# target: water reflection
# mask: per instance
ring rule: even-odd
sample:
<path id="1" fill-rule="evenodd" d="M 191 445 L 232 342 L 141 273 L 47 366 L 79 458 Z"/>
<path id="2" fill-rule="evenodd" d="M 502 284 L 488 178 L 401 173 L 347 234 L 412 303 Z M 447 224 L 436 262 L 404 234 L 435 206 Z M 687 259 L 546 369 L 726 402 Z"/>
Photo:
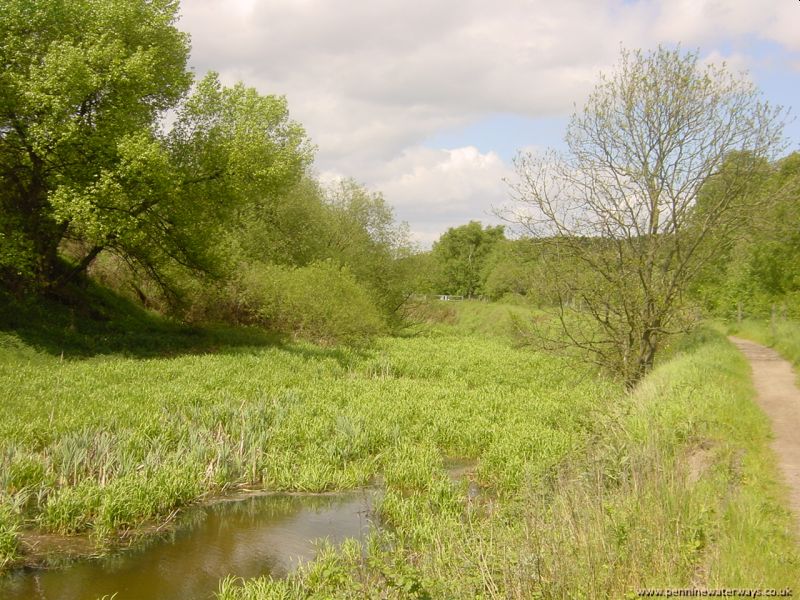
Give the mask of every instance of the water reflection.
<path id="1" fill-rule="evenodd" d="M 267 574 L 280 577 L 314 555 L 314 539 L 327 538 L 336 545 L 348 537 L 363 539 L 369 531 L 372 493 L 362 491 L 349 494 L 325 495 L 274 495 L 222 502 L 188 512 L 183 526 L 167 536 L 135 550 L 128 550 L 101 560 L 84 560 L 54 570 L 24 570 L 0 579 L 0 597 L 10 600 L 93 600 L 116 593 L 115 600 L 192 599 L 212 598 L 220 580 L 229 574 L 247 578 Z"/>

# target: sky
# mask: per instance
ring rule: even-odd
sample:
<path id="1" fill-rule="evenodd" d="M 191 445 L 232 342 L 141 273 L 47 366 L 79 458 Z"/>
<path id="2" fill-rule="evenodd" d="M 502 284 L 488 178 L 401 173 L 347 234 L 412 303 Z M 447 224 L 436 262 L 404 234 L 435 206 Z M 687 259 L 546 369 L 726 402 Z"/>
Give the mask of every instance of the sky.
<path id="1" fill-rule="evenodd" d="M 702 61 L 727 63 L 728 68 L 752 78 L 769 102 L 785 106 L 797 117 L 800 106 L 800 3 L 795 0 L 497 0 L 182 0 L 180 28 L 191 35 L 191 65 L 199 77 L 209 70 L 217 71 L 226 85 L 241 81 L 265 94 L 285 95 L 292 118 L 302 123 L 317 149 L 314 170 L 325 183 L 347 176 L 382 194 L 393 207 L 398 220 L 407 222 L 419 247 L 428 247 L 448 228 L 475 220 L 495 224 L 493 209 L 509 202 L 508 182 L 514 182 L 513 158 L 520 152 L 562 147 L 568 117 L 583 103 L 603 72 L 612 72 L 622 48 L 650 50 L 662 45 L 699 51 Z M 787 152 L 800 149 L 800 119 L 787 124 Z"/>

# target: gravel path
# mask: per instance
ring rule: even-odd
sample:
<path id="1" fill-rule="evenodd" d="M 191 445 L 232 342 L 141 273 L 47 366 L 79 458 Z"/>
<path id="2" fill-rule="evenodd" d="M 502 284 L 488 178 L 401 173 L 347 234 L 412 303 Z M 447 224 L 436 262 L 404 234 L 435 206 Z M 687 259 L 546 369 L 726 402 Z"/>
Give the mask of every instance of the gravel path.
<path id="1" fill-rule="evenodd" d="M 776 351 L 747 340 L 734 337 L 728 338 L 734 343 L 750 362 L 752 370 L 752 378 L 757 395 L 756 402 L 769 417 L 774 435 L 772 446 L 777 455 L 780 469 L 789 488 L 790 507 L 795 517 L 797 531 L 800 533 L 800 392 L 796 385 L 796 376 L 789 362 L 783 360 Z"/>

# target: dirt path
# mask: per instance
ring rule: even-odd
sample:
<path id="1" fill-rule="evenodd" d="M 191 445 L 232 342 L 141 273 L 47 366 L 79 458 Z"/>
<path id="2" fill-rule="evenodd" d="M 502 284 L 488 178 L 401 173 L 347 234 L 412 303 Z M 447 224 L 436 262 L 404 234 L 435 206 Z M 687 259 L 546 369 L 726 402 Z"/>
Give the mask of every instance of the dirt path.
<path id="1" fill-rule="evenodd" d="M 728 338 L 735 344 L 750 362 L 752 369 L 752 377 L 757 396 L 756 401 L 769 418 L 774 434 L 773 449 L 777 455 L 780 469 L 789 488 L 790 507 L 794 514 L 797 532 L 800 532 L 800 392 L 795 383 L 796 377 L 789 362 L 782 359 L 776 351 L 747 340 L 734 337 Z"/>

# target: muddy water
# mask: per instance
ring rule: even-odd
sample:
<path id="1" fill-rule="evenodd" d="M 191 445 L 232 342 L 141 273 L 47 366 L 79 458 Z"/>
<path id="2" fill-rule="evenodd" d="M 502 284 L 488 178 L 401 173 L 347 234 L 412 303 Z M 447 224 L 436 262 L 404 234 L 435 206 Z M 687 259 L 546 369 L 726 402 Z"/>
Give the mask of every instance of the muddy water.
<path id="1" fill-rule="evenodd" d="M 329 495 L 271 495 L 218 503 L 191 511 L 184 517 L 183 525 L 167 536 L 134 550 L 130 549 L 103 559 L 77 561 L 58 569 L 27 569 L 0 578 L 0 599 L 9 600 L 96 600 L 116 594 L 113 600 L 149 600 L 153 599 L 194 600 L 213 597 L 221 579 L 230 574 L 245 578 L 268 574 L 283 576 L 303 561 L 313 558 L 315 550 L 314 539 L 327 538 L 336 545 L 348 537 L 363 540 L 370 528 L 372 492 Z"/>

